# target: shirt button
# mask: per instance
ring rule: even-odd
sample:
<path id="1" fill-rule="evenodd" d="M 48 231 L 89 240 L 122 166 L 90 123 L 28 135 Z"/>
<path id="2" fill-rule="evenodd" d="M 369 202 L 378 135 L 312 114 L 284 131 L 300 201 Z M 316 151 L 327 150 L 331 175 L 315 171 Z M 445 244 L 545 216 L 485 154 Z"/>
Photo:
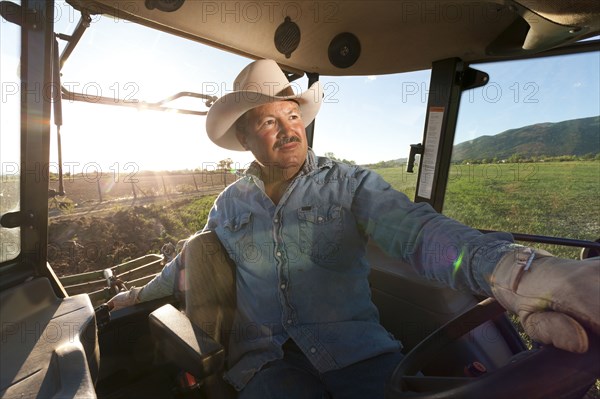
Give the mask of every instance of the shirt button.
<path id="1" fill-rule="evenodd" d="M 273 219 L 274 223 L 278 223 L 279 219 L 278 218 L 274 218 L 274 221 Z"/>
<path id="2" fill-rule="evenodd" d="M 277 251 L 276 254 L 277 257 L 281 257 L 281 252 L 279 251 Z"/>
<path id="3" fill-rule="evenodd" d="M 323 217 L 320 216 L 316 219 L 320 222 L 323 221 Z"/>
<path id="4" fill-rule="evenodd" d="M 311 347 L 310 350 L 311 353 L 313 354 L 317 352 L 316 348 L 315 347 Z"/>
<path id="5" fill-rule="evenodd" d="M 281 284 L 280 287 L 283 291 L 286 287 L 286 284 Z"/>
<path id="6" fill-rule="evenodd" d="M 290 319 L 288 319 L 287 322 L 287 324 L 291 324 L 290 325 L 294 322 Z"/>

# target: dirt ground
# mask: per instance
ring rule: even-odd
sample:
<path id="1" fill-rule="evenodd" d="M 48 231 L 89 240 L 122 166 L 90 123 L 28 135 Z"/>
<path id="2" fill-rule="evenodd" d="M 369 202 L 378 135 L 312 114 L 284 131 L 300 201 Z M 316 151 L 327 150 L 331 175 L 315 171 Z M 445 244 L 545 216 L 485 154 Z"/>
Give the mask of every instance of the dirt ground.
<path id="1" fill-rule="evenodd" d="M 204 221 L 200 220 L 196 223 L 186 223 L 178 214 L 196 200 L 187 199 L 179 202 L 164 204 L 152 204 L 115 208 L 98 213 L 92 213 L 85 215 L 63 215 L 59 218 L 51 218 L 49 228 L 48 261 L 58 276 L 62 276 L 107 268 L 150 253 L 159 253 L 162 246 L 169 242 L 173 244 L 195 232 Z"/>

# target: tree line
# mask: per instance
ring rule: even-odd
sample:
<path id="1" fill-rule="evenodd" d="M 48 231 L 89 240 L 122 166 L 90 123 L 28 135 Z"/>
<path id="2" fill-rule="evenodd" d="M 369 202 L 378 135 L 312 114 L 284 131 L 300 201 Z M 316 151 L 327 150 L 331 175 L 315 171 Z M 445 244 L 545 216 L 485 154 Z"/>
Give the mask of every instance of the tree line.
<path id="1" fill-rule="evenodd" d="M 507 158 L 503 159 L 496 157 L 492 158 L 472 159 L 465 159 L 452 162 L 456 164 L 485 164 L 508 163 L 524 163 L 547 162 L 558 162 L 581 161 L 596 161 L 600 160 L 600 153 L 588 153 L 580 156 L 576 155 L 562 155 L 558 156 L 536 155 L 528 156 L 520 153 L 516 153 Z"/>

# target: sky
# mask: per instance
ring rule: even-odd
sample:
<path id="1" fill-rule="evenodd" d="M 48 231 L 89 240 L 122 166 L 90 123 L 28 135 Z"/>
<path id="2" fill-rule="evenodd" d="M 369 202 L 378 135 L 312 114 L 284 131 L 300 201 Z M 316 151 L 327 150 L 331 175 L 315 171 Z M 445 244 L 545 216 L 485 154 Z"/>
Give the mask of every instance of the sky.
<path id="1" fill-rule="evenodd" d="M 62 71 L 63 84 L 70 89 L 88 94 L 91 98 L 100 95 L 153 102 L 180 91 L 202 92 L 219 96 L 229 92 L 235 76 L 250 60 L 163 33 L 153 31 L 130 22 L 96 16 Z M 253 160 L 250 153 L 222 150 L 207 139 L 204 127 L 205 117 L 68 101 L 63 102 L 62 148 L 65 170 L 75 173 L 98 170 L 103 173 L 210 168 L 222 159 L 231 158 L 239 168 Z M 430 71 L 419 72 L 381 76 L 337 77 L 321 76 L 325 94 L 324 103 L 317 118 L 313 148 L 317 154 L 331 153 L 362 164 L 407 157 L 411 144 L 422 142 Z M 538 61 L 522 61 L 507 68 L 498 64 L 486 64 L 475 67 L 490 73 L 490 84 L 467 92 L 462 96 L 456 143 L 539 122 L 552 122 L 598 115 L 600 100 L 600 53 L 548 59 L 533 73 L 530 64 Z M 0 19 L 0 35 L 2 98 L 0 104 L 0 153 L 1 173 L 8 173 L 18 159 L 18 100 L 19 32 L 15 26 Z M 70 34 L 76 25 L 80 14 L 59 2 L 55 16 L 55 31 Z M 51 157 L 56 162 L 55 130 L 53 126 Z M 306 87 L 306 79 L 295 86 Z M 191 103 L 180 102 L 184 108 Z"/>

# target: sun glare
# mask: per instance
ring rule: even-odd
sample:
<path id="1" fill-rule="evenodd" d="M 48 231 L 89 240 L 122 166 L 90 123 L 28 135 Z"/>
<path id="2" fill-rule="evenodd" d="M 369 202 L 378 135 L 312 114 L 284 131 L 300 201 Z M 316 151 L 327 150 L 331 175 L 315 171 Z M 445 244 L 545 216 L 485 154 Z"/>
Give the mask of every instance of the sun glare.
<path id="1" fill-rule="evenodd" d="M 74 174 L 95 169 L 112 172 L 132 165 L 139 170 L 173 170 L 213 168 L 221 159 L 232 158 L 241 168 L 252 160 L 249 154 L 222 150 L 208 139 L 204 130 L 205 116 L 181 114 L 176 111 L 155 111 L 147 109 L 144 104 L 156 103 L 180 92 L 204 93 L 207 87 L 222 87 L 221 82 L 230 82 L 228 67 L 236 69 L 246 62 L 241 59 L 228 62 L 224 56 L 210 57 L 212 62 L 228 66 L 209 74 L 210 63 L 203 62 L 207 55 L 200 44 L 148 29 L 134 23 L 100 18 L 95 18 L 62 70 L 62 83 L 68 90 L 86 95 L 88 103 L 63 100 L 63 125 L 61 129 L 64 170 L 71 164 Z M 164 105 L 170 108 L 208 111 L 202 100 L 185 98 Z M 61 21 L 56 24 L 58 31 L 69 35 L 74 27 L 73 21 Z M 53 162 L 57 163 L 56 129 L 53 125 L 51 156 Z M 115 104 L 124 102 L 137 104 L 137 107 L 123 107 Z M 97 104 L 101 97 L 116 105 Z M 208 93 L 217 96 L 223 93 Z"/>
<path id="2" fill-rule="evenodd" d="M 61 129 L 64 170 L 71 165 L 72 172 L 77 173 L 94 170 L 101 170 L 104 174 L 127 168 L 139 170 L 158 170 L 211 169 L 222 159 L 233 158 L 240 168 L 251 161 L 248 153 L 221 151 L 207 138 L 204 127 L 205 116 L 180 114 L 176 112 L 162 112 L 115 106 L 79 103 L 70 103 L 63 106 L 65 126 Z M 53 138 L 51 145 L 51 158 L 55 163 L 57 159 L 56 139 Z"/>

